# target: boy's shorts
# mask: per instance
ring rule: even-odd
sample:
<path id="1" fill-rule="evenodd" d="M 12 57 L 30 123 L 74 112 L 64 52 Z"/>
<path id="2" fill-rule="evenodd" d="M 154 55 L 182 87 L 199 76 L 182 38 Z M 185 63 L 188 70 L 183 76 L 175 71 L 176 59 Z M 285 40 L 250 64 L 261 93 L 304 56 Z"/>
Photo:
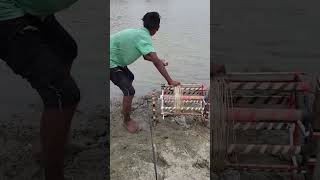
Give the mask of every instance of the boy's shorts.
<path id="1" fill-rule="evenodd" d="M 27 80 L 31 85 L 40 95 L 44 103 L 45 107 L 57 107 L 75 105 L 80 99 L 80 92 L 75 82 L 70 74 L 70 69 L 74 60 L 77 56 L 77 47 L 76 43 L 73 39 L 58 22 L 53 15 L 50 16 L 43 20 L 41 20 L 36 17 L 30 15 L 26 15 L 22 17 L 10 20 L 0 21 L 0 59 L 4 60 L 13 71 Z"/>
<path id="2" fill-rule="evenodd" d="M 135 90 L 133 86 L 132 85 L 133 79 L 134 81 L 134 76 L 132 72 L 125 66 L 126 67 L 118 67 L 120 66 L 114 68 L 110 68 L 110 80 L 117 86 L 122 90 L 124 96 L 134 96 L 135 92 Z"/>

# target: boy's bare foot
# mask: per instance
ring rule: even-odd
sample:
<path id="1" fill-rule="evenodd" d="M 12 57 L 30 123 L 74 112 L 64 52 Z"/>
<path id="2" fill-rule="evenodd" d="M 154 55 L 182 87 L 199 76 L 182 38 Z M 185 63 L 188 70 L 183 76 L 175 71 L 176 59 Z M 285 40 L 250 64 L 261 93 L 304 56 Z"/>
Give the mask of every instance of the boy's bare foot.
<path id="1" fill-rule="evenodd" d="M 140 131 L 141 129 L 139 127 L 137 122 L 131 119 L 128 121 L 124 122 L 124 127 L 131 133 L 136 133 Z"/>

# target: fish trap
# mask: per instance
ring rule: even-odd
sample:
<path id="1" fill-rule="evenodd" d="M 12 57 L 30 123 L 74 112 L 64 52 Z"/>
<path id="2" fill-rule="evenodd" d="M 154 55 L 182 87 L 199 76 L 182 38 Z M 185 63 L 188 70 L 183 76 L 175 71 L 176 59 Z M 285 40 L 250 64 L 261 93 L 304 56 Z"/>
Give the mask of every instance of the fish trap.
<path id="1" fill-rule="evenodd" d="M 204 85 L 198 84 L 184 84 L 177 86 L 166 85 L 162 84 L 161 87 L 160 104 L 161 102 L 161 114 L 163 118 L 168 115 L 185 115 L 202 116 L 208 119 L 209 117 L 209 110 L 208 93 L 208 89 Z"/>
<path id="2" fill-rule="evenodd" d="M 315 147 L 319 133 L 319 107 L 319 91 L 314 92 L 313 87 L 314 83 L 307 74 L 303 73 L 287 72 L 266 72 L 264 73 L 228 73 L 224 75 L 226 85 L 230 90 L 232 94 L 231 98 L 232 108 L 223 111 L 224 116 L 231 118 L 233 123 L 227 124 L 227 130 L 233 131 L 233 141 L 228 141 L 222 150 L 227 157 L 223 165 L 223 169 L 231 169 L 243 171 L 260 171 L 282 173 L 287 174 L 289 179 L 300 180 L 302 177 L 309 180 L 313 173 L 318 171 L 313 169 L 317 165 L 320 155 L 316 158 L 316 153 L 320 154 Z M 213 95 L 213 112 L 212 117 L 215 125 L 215 121 L 219 120 L 218 116 L 220 111 L 214 109 L 219 107 L 215 105 L 222 95 Z M 267 139 L 261 142 L 254 141 L 262 132 L 270 137 L 277 137 L 280 130 L 285 138 L 277 138 Z M 217 148 L 217 143 L 223 140 L 220 138 L 212 138 L 213 149 Z M 314 108 L 310 107 L 315 92 L 317 96 L 314 101 Z M 213 127 L 212 131 L 216 130 L 220 130 L 223 126 Z M 279 160 L 274 157 L 285 157 L 286 160 Z M 251 132 L 246 136 L 240 137 L 247 132 Z M 216 151 L 212 151 L 212 156 L 215 157 Z M 221 167 L 213 170 L 219 172 Z M 218 162 L 213 162 L 212 168 Z M 320 86 L 320 80 L 316 86 Z M 258 158 L 264 158 L 263 162 Z M 223 139 L 225 142 L 229 139 Z M 212 86 L 217 87 L 214 83 Z M 212 132 L 213 135 L 218 133 Z"/>

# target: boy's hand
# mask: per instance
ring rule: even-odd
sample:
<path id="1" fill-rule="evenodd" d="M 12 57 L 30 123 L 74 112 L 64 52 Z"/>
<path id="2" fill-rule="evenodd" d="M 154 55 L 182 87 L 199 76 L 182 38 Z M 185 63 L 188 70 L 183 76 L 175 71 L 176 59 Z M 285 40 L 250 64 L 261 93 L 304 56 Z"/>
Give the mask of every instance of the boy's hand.
<path id="1" fill-rule="evenodd" d="M 169 85 L 176 86 L 180 85 L 180 82 L 172 80 L 171 82 L 168 82 Z"/>
<path id="2" fill-rule="evenodd" d="M 164 66 L 168 66 L 168 61 L 167 61 L 163 59 L 161 60 Z"/>

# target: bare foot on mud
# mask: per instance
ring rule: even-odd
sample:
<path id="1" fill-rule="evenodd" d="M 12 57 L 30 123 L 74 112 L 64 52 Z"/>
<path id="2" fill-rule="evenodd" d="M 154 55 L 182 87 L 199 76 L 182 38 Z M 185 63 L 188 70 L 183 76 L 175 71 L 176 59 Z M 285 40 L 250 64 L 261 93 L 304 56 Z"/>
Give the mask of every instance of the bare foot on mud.
<path id="1" fill-rule="evenodd" d="M 141 130 L 138 125 L 137 122 L 131 119 L 129 120 L 131 121 L 124 122 L 124 127 L 131 133 L 136 133 L 140 131 Z"/>

